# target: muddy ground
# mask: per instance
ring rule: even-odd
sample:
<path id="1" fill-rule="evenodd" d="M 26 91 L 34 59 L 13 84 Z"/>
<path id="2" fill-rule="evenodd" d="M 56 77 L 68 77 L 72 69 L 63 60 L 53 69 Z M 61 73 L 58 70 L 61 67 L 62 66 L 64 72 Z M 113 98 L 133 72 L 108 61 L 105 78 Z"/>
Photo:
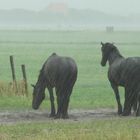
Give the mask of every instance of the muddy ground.
<path id="1" fill-rule="evenodd" d="M 8 111 L 0 111 L 0 124 L 9 124 L 25 122 L 25 123 L 32 122 L 50 121 L 53 119 L 51 118 L 49 118 L 49 111 L 43 110 L 33 110 L 15 111 L 10 111 L 6 110 Z M 69 121 L 85 121 L 93 119 L 107 119 L 111 118 L 120 117 L 117 114 L 115 109 L 98 109 L 90 110 L 76 109 L 72 109 L 74 110 L 69 110 L 69 119 L 66 120 Z"/>

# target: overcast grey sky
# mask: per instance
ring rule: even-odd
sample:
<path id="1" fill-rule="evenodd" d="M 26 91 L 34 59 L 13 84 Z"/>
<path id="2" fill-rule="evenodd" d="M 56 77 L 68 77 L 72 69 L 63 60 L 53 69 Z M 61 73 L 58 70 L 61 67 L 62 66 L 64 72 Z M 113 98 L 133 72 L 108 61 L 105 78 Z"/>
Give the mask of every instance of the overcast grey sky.
<path id="1" fill-rule="evenodd" d="M 0 9 L 8 9 L 19 8 L 35 10 L 40 10 L 47 7 L 48 4 L 54 2 L 63 2 L 67 3 L 69 7 L 73 8 L 86 9 L 93 9 L 109 13 L 113 13 L 121 15 L 127 15 L 133 13 L 140 13 L 140 0 L 0 0 Z"/>

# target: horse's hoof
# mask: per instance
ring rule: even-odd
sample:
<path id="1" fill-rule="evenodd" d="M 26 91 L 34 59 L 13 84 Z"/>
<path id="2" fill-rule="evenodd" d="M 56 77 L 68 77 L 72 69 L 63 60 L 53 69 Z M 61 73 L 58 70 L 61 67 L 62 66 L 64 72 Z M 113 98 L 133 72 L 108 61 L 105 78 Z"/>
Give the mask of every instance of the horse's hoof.
<path id="1" fill-rule="evenodd" d="M 69 119 L 69 116 L 67 115 L 62 115 L 62 118 L 65 119 Z"/>
<path id="2" fill-rule="evenodd" d="M 123 111 L 122 116 L 129 116 L 131 114 L 128 112 L 124 112 Z"/>
<path id="3" fill-rule="evenodd" d="M 50 114 L 49 117 L 51 118 L 55 117 L 55 114 Z"/>
<path id="4" fill-rule="evenodd" d="M 136 117 L 140 117 L 140 113 L 137 112 L 136 115 Z"/>
<path id="5" fill-rule="evenodd" d="M 61 117 L 61 115 L 60 114 L 56 114 L 54 118 L 55 119 L 60 119 Z"/>
<path id="6" fill-rule="evenodd" d="M 122 112 L 122 107 L 120 105 L 118 108 L 118 115 L 120 115 L 124 112 Z"/>
<path id="7" fill-rule="evenodd" d="M 121 115 L 122 114 L 122 110 L 119 110 L 118 113 L 118 115 Z"/>

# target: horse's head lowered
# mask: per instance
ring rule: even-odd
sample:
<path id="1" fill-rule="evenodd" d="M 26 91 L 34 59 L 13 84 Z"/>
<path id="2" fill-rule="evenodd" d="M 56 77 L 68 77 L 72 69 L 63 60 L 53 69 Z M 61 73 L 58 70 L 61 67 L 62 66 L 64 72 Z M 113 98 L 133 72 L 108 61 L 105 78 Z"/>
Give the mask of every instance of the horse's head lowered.
<path id="1" fill-rule="evenodd" d="M 103 43 L 101 42 L 102 47 L 101 48 L 102 56 L 101 65 L 104 66 L 105 66 L 108 59 L 111 53 L 115 48 L 116 50 L 116 47 L 111 43 Z"/>
<path id="2" fill-rule="evenodd" d="M 32 107 L 34 109 L 38 109 L 40 105 L 45 98 L 45 86 L 44 88 L 41 84 L 37 83 L 36 85 L 32 85 L 32 86 L 34 89 L 33 90 L 33 94 Z"/>

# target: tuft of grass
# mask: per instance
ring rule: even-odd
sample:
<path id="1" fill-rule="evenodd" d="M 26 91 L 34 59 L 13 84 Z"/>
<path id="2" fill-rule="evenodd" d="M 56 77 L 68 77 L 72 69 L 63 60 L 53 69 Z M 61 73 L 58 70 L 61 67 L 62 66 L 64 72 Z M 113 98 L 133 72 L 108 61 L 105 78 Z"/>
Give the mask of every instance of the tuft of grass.
<path id="1" fill-rule="evenodd" d="M 23 80 L 19 81 L 15 82 L 17 83 L 13 82 L 11 82 L 7 83 L 7 82 L 0 81 L 0 96 L 26 96 L 27 94 L 25 90 L 25 81 Z"/>

